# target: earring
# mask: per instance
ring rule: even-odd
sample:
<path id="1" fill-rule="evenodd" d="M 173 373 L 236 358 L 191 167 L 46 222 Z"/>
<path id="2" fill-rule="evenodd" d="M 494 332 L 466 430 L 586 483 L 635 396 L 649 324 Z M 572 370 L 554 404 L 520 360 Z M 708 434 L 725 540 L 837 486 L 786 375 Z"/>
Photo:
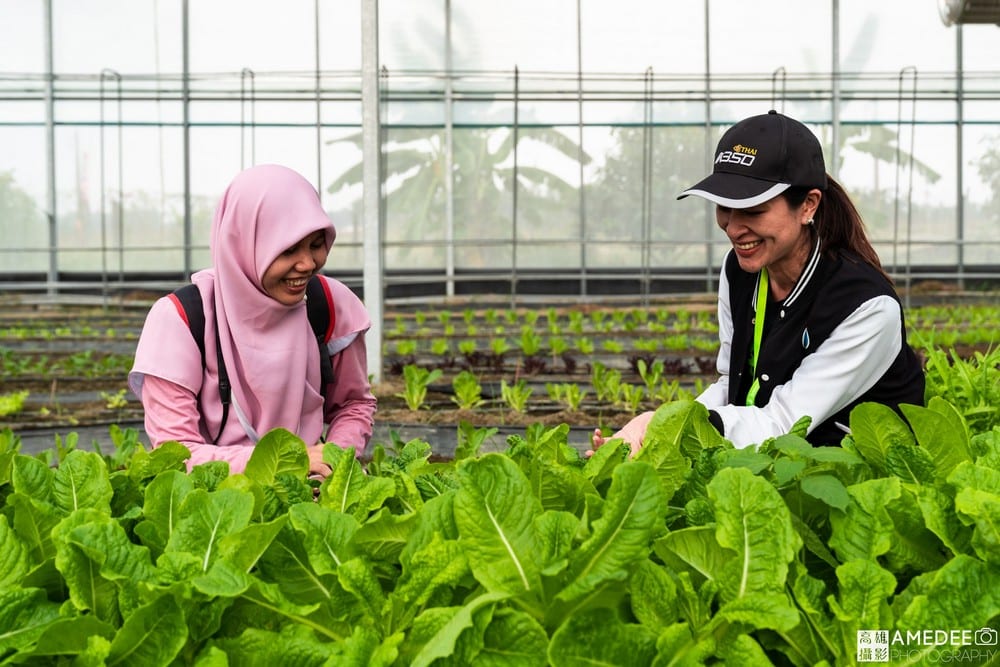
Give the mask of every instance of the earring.
<path id="1" fill-rule="evenodd" d="M 807 220 L 807 225 L 812 225 L 814 224 L 814 220 L 815 219 L 811 218 Z"/>

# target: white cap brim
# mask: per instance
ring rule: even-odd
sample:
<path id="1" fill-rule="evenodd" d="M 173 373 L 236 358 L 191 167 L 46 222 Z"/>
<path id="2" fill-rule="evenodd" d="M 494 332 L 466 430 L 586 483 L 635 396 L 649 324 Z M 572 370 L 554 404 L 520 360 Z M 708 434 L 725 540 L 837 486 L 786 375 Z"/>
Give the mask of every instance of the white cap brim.
<path id="1" fill-rule="evenodd" d="M 789 188 L 791 184 L 777 183 L 757 194 L 740 198 L 735 198 L 707 191 L 696 186 L 681 193 L 677 198 L 680 199 L 689 196 L 697 196 L 708 200 L 720 206 L 737 209 L 749 208 L 763 203 L 779 195 Z M 704 181 L 698 184 L 702 185 Z"/>

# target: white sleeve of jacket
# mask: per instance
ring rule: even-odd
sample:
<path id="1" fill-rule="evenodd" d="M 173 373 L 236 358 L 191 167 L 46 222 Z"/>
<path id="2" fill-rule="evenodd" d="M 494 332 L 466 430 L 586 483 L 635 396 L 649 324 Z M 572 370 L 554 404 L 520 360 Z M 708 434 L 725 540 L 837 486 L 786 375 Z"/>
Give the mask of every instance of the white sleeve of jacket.
<path id="1" fill-rule="evenodd" d="M 710 409 L 726 405 L 728 401 L 731 349 L 733 334 L 733 326 L 731 308 L 729 301 L 729 287 L 724 262 L 720 277 L 718 297 L 718 320 L 720 345 L 716 365 L 720 377 L 716 382 L 709 386 L 695 399 Z"/>
<path id="2" fill-rule="evenodd" d="M 759 443 L 768 438 L 785 434 L 798 419 L 807 415 L 812 417 L 811 430 L 869 390 L 884 374 L 894 361 L 902 346 L 901 308 L 891 296 L 883 295 L 868 300 L 835 328 L 829 337 L 815 352 L 804 359 L 789 381 L 775 388 L 767 405 L 763 407 L 753 407 L 729 405 L 710 405 L 720 416 L 725 427 L 725 437 L 740 448 Z"/>

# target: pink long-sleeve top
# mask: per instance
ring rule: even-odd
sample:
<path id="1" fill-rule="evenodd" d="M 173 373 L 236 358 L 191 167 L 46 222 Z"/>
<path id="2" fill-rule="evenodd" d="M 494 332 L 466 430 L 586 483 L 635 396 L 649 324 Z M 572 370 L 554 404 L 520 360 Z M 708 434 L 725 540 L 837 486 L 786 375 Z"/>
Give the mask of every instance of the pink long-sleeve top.
<path id="1" fill-rule="evenodd" d="M 173 301 L 165 297 L 155 303 L 148 314 L 136 354 L 136 365 L 129 377 L 130 388 L 142 400 L 146 433 L 153 447 L 172 440 L 185 444 L 192 454 L 187 467 L 213 460 L 228 460 L 232 472 L 243 471 L 255 444 L 232 408 L 216 445 L 211 441 L 219 431 L 223 405 L 219 396 L 217 354 L 214 344 L 214 322 L 206 312 L 206 363 L 203 369 L 199 349 Z M 314 360 L 315 372 L 306 372 L 308 386 L 298 423 L 276 424 L 255 428 L 259 436 L 277 425 L 299 434 L 308 445 L 318 443 L 326 430 L 324 440 L 345 448 L 354 448 L 359 456 L 371 438 L 376 402 L 368 381 L 364 333 L 371 326 L 366 311 L 358 298 L 341 282 L 325 277 L 331 289 L 335 308 L 334 332 L 328 345 L 333 366 L 334 381 L 320 410 L 318 353 Z M 172 379 L 142 371 L 145 359 L 151 356 L 171 358 L 170 366 L 179 369 L 198 369 L 201 375 L 196 387 L 177 377 Z M 154 338 L 145 333 L 154 330 L 160 333 Z M 192 375 L 189 370 L 178 375 Z"/>

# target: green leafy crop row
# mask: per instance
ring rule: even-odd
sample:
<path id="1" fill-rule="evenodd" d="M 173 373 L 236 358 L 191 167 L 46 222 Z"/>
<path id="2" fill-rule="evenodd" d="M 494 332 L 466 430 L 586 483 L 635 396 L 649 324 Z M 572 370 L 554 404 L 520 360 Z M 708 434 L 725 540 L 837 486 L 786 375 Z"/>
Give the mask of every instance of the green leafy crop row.
<path id="1" fill-rule="evenodd" d="M 488 432 L 461 426 L 454 461 L 432 463 L 430 446 L 421 440 L 376 447 L 365 469 L 352 454 L 328 444 L 324 455 L 334 472 L 315 489 L 307 479 L 308 461 L 303 442 L 283 430 L 262 437 L 244 474 L 231 475 L 224 461 L 185 469 L 186 448 L 173 442 L 148 452 L 131 432 L 112 431 L 118 447 L 108 455 L 60 445 L 55 463 L 21 454 L 12 432 L 0 434 L 0 660 L 9 664 L 505 665 L 851 665 L 859 660 L 859 631 L 880 630 L 911 643 L 897 664 L 923 664 L 935 652 L 965 649 L 1000 620 L 1000 428 L 974 433 L 950 403 L 935 397 L 927 407 L 907 406 L 904 420 L 883 405 L 865 404 L 853 411 L 842 447 L 812 447 L 802 437 L 805 420 L 790 433 L 746 450 L 735 450 L 708 424 L 706 409 L 693 401 L 676 401 L 656 411 L 643 449 L 633 458 L 613 442 L 584 459 L 568 439 L 569 427 L 535 427 L 509 438 L 504 452 L 481 453 Z M 961 631 L 959 645 L 917 642 L 923 631 Z"/>

